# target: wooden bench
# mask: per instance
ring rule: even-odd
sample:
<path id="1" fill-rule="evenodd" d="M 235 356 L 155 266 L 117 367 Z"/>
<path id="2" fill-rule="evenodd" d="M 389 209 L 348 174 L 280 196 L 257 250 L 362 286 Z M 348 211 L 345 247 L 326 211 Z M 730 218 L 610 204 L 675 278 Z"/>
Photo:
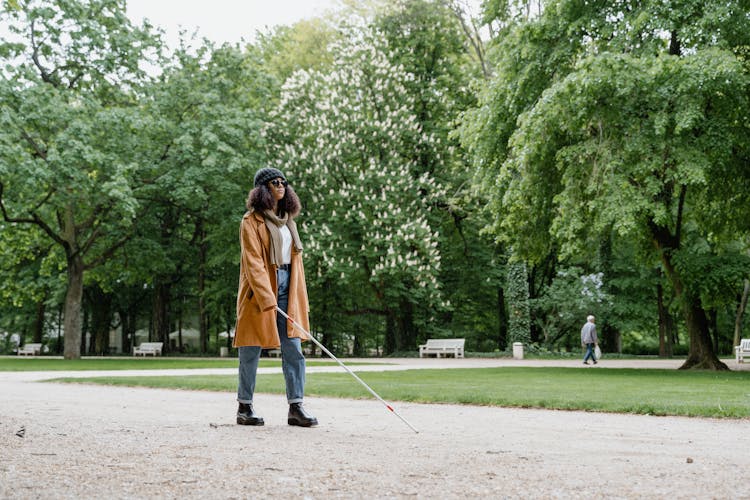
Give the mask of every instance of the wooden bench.
<path id="1" fill-rule="evenodd" d="M 40 343 L 27 343 L 23 346 L 18 348 L 17 355 L 31 355 L 33 356 L 41 354 L 42 344 Z"/>
<path id="2" fill-rule="evenodd" d="M 461 338 L 462 339 L 428 339 L 426 343 L 419 346 L 419 354 L 420 358 L 429 355 L 435 354 L 438 359 L 443 355 L 451 354 L 456 358 L 464 358 L 464 349 L 465 339 Z"/>
<path id="3" fill-rule="evenodd" d="M 744 357 L 746 356 L 750 357 L 750 339 L 741 339 L 739 346 L 735 346 L 736 355 L 736 359 L 737 363 L 744 363 Z"/>
<path id="4" fill-rule="evenodd" d="M 133 355 L 136 356 L 139 354 L 143 355 L 144 357 L 149 354 L 153 355 L 154 357 L 157 355 L 161 355 L 162 353 L 163 342 L 143 342 L 138 346 L 133 348 Z"/>

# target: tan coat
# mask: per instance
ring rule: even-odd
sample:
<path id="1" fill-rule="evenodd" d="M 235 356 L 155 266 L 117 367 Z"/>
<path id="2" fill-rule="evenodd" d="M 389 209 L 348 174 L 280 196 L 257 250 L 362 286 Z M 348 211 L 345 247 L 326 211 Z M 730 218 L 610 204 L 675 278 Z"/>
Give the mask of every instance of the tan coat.
<path id="1" fill-rule="evenodd" d="M 276 324 L 277 282 L 275 269 L 270 259 L 270 236 L 262 215 L 255 213 L 246 213 L 240 225 L 241 256 L 239 286 L 237 301 L 237 321 L 233 347 L 250 346 L 259 346 L 263 348 L 280 348 L 280 341 Z M 302 256 L 292 247 L 288 315 L 309 332 L 309 308 Z M 287 321 L 287 337 L 298 337 L 305 339 L 306 335 Z"/>

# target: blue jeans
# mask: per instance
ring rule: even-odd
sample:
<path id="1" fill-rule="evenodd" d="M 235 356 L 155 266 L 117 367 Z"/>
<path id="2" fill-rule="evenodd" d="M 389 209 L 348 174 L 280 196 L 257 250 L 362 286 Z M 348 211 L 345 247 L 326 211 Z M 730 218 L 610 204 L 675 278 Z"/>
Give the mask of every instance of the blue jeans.
<path id="1" fill-rule="evenodd" d="M 301 350 L 301 338 L 288 338 L 287 333 L 287 320 L 281 314 L 277 314 L 276 322 L 280 340 L 282 363 L 282 369 L 285 380 L 287 400 L 289 404 L 303 401 L 305 381 L 305 358 Z M 245 346 L 239 348 L 239 368 L 238 403 L 252 404 L 256 381 L 257 369 L 261 351 L 261 346 Z M 287 312 L 290 271 L 279 269 L 277 273 L 278 293 L 278 307 L 285 312 Z"/>
<path id="2" fill-rule="evenodd" d="M 586 352 L 584 357 L 583 360 L 585 363 L 590 357 L 596 363 L 596 359 L 594 355 L 594 348 L 595 344 L 593 343 L 587 343 L 586 346 Z"/>

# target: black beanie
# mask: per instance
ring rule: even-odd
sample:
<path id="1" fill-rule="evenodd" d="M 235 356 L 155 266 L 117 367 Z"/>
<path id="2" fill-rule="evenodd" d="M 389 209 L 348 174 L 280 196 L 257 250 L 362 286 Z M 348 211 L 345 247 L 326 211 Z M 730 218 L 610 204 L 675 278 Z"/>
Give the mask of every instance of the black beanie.
<path id="1" fill-rule="evenodd" d="M 280 170 L 273 168 L 260 168 L 256 173 L 254 177 L 254 186 L 257 187 L 261 185 L 265 185 L 272 180 L 277 178 L 281 178 L 286 181 L 286 177 L 284 175 Z"/>

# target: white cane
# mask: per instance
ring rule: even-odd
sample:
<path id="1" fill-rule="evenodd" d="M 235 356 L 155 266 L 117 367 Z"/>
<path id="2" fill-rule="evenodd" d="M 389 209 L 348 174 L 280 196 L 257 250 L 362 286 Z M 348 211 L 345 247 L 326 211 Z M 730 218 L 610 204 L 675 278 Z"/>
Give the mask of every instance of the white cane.
<path id="1" fill-rule="evenodd" d="M 300 331 L 304 332 L 308 339 L 309 339 L 331 358 L 337 362 L 342 367 L 362 385 L 389 410 L 399 418 L 416 433 L 419 431 L 403 417 L 388 403 L 382 398 L 371 388 L 352 371 L 337 358 L 322 344 L 298 323 L 277 306 L 276 310 L 295 325 Z"/>

